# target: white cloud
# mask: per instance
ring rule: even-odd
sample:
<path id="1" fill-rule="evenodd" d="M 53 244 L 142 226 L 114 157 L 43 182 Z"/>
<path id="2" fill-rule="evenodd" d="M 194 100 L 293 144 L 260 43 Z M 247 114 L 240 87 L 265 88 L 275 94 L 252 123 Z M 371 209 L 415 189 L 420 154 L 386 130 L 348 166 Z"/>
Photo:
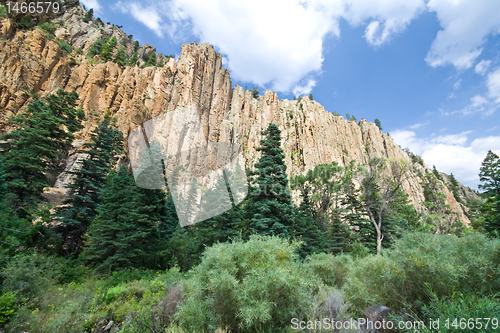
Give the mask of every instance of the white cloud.
<path id="1" fill-rule="evenodd" d="M 435 165 L 438 170 L 448 174 L 453 173 L 457 179 L 463 184 L 475 189 L 479 183 L 479 173 L 481 164 L 489 149 L 500 153 L 500 136 L 492 136 L 477 138 L 469 144 L 467 136 L 472 132 L 470 131 L 464 132 L 457 134 L 434 137 L 422 138 L 418 138 L 415 132 L 406 130 L 398 130 L 391 133 L 392 138 L 402 147 L 407 147 L 416 154 L 421 155 L 427 165 L 430 166 Z"/>
<path id="2" fill-rule="evenodd" d="M 417 129 L 425 126 L 429 124 L 430 122 L 428 121 L 424 123 L 418 123 L 408 127 L 411 129 Z"/>
<path id="3" fill-rule="evenodd" d="M 455 81 L 454 88 L 455 90 L 459 89 L 461 84 L 461 81 L 463 80 L 459 79 L 456 83 Z"/>
<path id="4" fill-rule="evenodd" d="M 500 67 L 493 72 L 491 72 L 488 76 L 486 83 L 488 88 L 488 96 L 493 99 L 494 99 L 496 103 L 500 103 Z"/>
<path id="5" fill-rule="evenodd" d="M 491 63 L 491 60 L 481 60 L 475 67 L 475 72 L 478 74 L 482 75 L 486 74 L 487 70 Z"/>
<path id="6" fill-rule="evenodd" d="M 460 69 L 467 69 L 471 67 L 476 59 L 482 52 L 482 45 L 489 34 L 499 32 L 500 24 L 500 1 L 495 0 L 483 1 L 432 0 L 427 3 L 428 11 L 435 12 L 444 30 L 439 31 L 426 57 L 427 63 L 434 67 L 451 64 Z"/>
<path id="7" fill-rule="evenodd" d="M 309 94 L 312 90 L 315 85 L 316 85 L 316 81 L 309 79 L 307 83 L 305 85 L 301 86 L 297 85 L 293 90 L 293 94 L 298 96 L 300 95 Z"/>
<path id="8" fill-rule="evenodd" d="M 407 0 L 403 1 L 397 0 L 344 0 L 345 9 L 342 15 L 351 25 L 356 26 L 363 25 L 366 21 L 370 21 L 365 31 L 365 37 L 368 43 L 373 46 L 379 46 L 388 41 L 394 35 L 404 31 L 408 24 L 422 12 L 425 8 L 425 4 L 423 0 Z"/>
<path id="9" fill-rule="evenodd" d="M 98 1 L 99 0 L 80 0 L 80 4 L 81 2 L 85 7 L 87 11 L 93 8 L 94 12 L 99 12 L 101 9 L 101 7 Z"/>
<path id="10" fill-rule="evenodd" d="M 139 3 L 134 2 L 126 3 L 119 2 L 114 6 L 119 9 L 124 13 L 131 14 L 133 18 L 140 22 L 153 31 L 157 36 L 162 37 L 163 35 L 163 25 L 161 17 L 157 9 L 152 6 L 146 6 L 146 7 Z"/>

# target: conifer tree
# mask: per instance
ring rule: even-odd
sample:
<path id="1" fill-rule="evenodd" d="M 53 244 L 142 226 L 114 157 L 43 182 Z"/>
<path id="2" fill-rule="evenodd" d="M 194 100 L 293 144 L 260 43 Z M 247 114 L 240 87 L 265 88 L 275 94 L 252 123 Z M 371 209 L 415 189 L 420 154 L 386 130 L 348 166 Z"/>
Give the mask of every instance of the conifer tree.
<path id="1" fill-rule="evenodd" d="M 486 201 L 482 205 L 481 210 L 483 213 L 485 221 L 485 230 L 497 237 L 500 237 L 500 160 L 499 156 L 490 150 L 483 161 L 480 170 L 479 178 L 482 184 L 478 187 L 484 190 L 487 197 Z"/>
<path id="2" fill-rule="evenodd" d="M 84 116 L 83 112 L 75 109 L 78 96 L 75 92 L 69 93 L 59 89 L 55 95 L 48 96 L 45 103 L 38 100 L 28 104 L 28 110 L 9 120 L 17 128 L 0 138 L 4 154 L 3 158 L 8 189 L 9 193 L 14 194 L 13 207 L 16 211 L 23 209 L 22 215 L 30 214 L 25 209 L 36 206 L 41 197 L 42 189 L 50 184 L 45 174 L 56 175 L 61 169 L 63 160 L 67 155 L 69 149 L 74 139 L 73 133 L 82 128 L 81 121 Z"/>
<path id="3" fill-rule="evenodd" d="M 114 171 L 108 176 L 109 180 L 100 197 L 101 202 L 98 208 L 98 214 L 88 231 L 89 235 L 88 246 L 82 254 L 83 258 L 101 270 L 108 271 L 131 267 L 156 269 L 165 267 L 165 262 L 159 261 L 158 253 L 161 253 L 164 240 L 160 239 L 161 231 L 160 225 L 164 224 L 167 214 L 165 196 L 163 190 L 151 190 L 137 187 L 132 176 L 126 170 L 123 165 L 115 176 Z"/>
<path id="4" fill-rule="evenodd" d="M 148 59 L 144 66 L 147 67 L 151 66 L 155 66 L 156 64 L 156 54 L 157 53 L 153 52 Z"/>
<path id="5" fill-rule="evenodd" d="M 262 152 L 262 156 L 255 165 L 256 170 L 251 174 L 255 177 L 250 188 L 250 197 L 246 206 L 246 213 L 248 217 L 248 229 L 252 233 L 267 235 L 275 235 L 285 237 L 289 237 L 294 225 L 294 212 L 290 194 L 287 189 L 288 185 L 288 180 L 281 141 L 280 130 L 276 125 L 271 123 L 266 130 L 261 132 L 266 138 L 260 141 L 260 146 L 256 150 Z"/>
<path id="6" fill-rule="evenodd" d="M 114 60 L 115 63 L 122 67 L 125 66 L 126 62 L 126 58 L 127 56 L 125 50 L 125 49 L 123 46 L 119 48 L 119 49 Z"/>
<path id="7" fill-rule="evenodd" d="M 117 44 L 117 40 L 116 36 L 113 36 L 111 39 L 106 42 L 102 48 L 102 51 L 100 55 L 101 56 L 101 60 L 105 62 L 113 60 L 112 59 L 112 55 L 115 48 Z"/>
<path id="8" fill-rule="evenodd" d="M 71 173 L 74 177 L 74 181 L 65 186 L 71 190 L 69 198 L 63 202 L 63 206 L 58 209 L 56 216 L 62 224 L 61 226 L 63 238 L 63 251 L 66 256 L 74 252 L 79 252 L 82 246 L 83 241 L 82 237 L 90 224 L 97 214 L 97 209 L 99 202 L 99 196 L 106 182 L 106 177 L 114 163 L 114 157 L 123 151 L 122 145 L 123 135 L 120 131 L 112 128 L 107 118 L 105 119 L 91 132 L 91 143 L 84 143 L 84 147 L 88 149 L 88 157 L 84 159 L 80 162 L 80 168 L 76 171 Z"/>

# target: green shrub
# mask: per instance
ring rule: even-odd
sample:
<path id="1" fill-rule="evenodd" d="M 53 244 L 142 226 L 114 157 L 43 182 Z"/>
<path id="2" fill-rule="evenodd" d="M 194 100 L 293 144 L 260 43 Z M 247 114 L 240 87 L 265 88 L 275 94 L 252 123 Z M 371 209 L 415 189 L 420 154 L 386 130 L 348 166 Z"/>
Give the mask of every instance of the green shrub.
<path id="1" fill-rule="evenodd" d="M 70 44 L 63 40 L 57 38 L 55 41 L 67 56 L 69 54 L 72 52 L 73 48 Z"/>
<path id="2" fill-rule="evenodd" d="M 240 242 L 217 244 L 205 250 L 201 264 L 194 269 L 192 278 L 185 284 L 186 300 L 181 306 L 177 315 L 180 326 L 189 331 L 213 331 L 219 327 L 234 332 L 258 332 L 265 331 L 276 332 L 290 326 L 291 318 L 303 316 L 312 302 L 313 296 L 321 285 L 320 279 L 308 271 L 297 259 L 296 251 L 298 243 L 291 243 L 279 237 L 264 237 L 252 236 L 248 242 Z"/>
<path id="3" fill-rule="evenodd" d="M 381 303 L 395 310 L 399 310 L 404 308 L 419 312 L 423 305 L 431 302 L 434 296 L 439 299 L 461 292 L 479 295 L 491 295 L 500 292 L 500 271 L 499 260 L 500 242 L 496 240 L 488 240 L 485 235 L 475 234 L 470 234 L 460 238 L 449 235 L 433 235 L 422 233 L 410 233 L 396 241 L 392 250 L 388 250 L 379 256 L 362 258 L 355 261 L 351 265 L 344 289 L 349 299 L 358 311 L 377 303 Z"/>
<path id="4" fill-rule="evenodd" d="M 0 296 L 0 325 L 2 325 L 6 323 L 9 319 L 11 317 L 16 313 L 17 307 L 16 303 L 17 301 L 16 296 L 13 292 L 9 292 L 1 295 Z"/>
<path id="5" fill-rule="evenodd" d="M 424 329 L 420 329 L 419 332 L 424 333 L 433 333 L 456 332 L 460 331 L 467 332 L 498 332 L 500 327 L 498 315 L 500 312 L 500 303 L 497 299 L 464 294 L 460 293 L 452 296 L 439 299 L 435 299 L 427 305 L 422 306 L 422 317 L 398 315 L 394 316 L 390 319 L 398 321 L 400 320 L 423 321 L 426 326 Z M 439 329 L 435 328 L 431 328 L 429 324 L 431 320 L 434 322 L 439 320 Z M 415 332 L 411 330 L 403 329 L 399 332 Z M 482 318 L 491 318 L 489 321 Z M 481 318 L 477 321 L 476 322 L 476 318 Z M 488 322 L 488 327 L 485 326 Z"/>
<path id="6" fill-rule="evenodd" d="M 314 254 L 306 258 L 305 265 L 312 273 L 320 277 L 324 284 L 330 286 L 335 286 L 339 288 L 343 286 L 345 280 L 347 267 L 352 264 L 352 258 L 348 255 L 339 255 L 335 256 L 331 254 L 320 253 L 318 254 Z"/>
<path id="7" fill-rule="evenodd" d="M 45 21 L 38 26 L 39 29 L 42 30 L 47 38 L 47 39 L 51 40 L 55 37 L 54 33 L 56 29 L 52 21 Z"/>
<path id="8" fill-rule="evenodd" d="M 57 281 L 59 275 L 60 265 L 57 260 L 52 257 L 36 253 L 22 255 L 18 255 L 6 264 L 5 268 L 0 273 L 4 281 L 4 287 L 20 294 L 31 298 L 39 294 Z"/>
<path id="9" fill-rule="evenodd" d="M 106 40 L 101 39 L 97 39 L 91 46 L 88 51 L 87 54 L 87 55 L 89 58 L 93 58 L 95 55 L 99 55 L 100 54 L 103 47 L 106 42 Z"/>

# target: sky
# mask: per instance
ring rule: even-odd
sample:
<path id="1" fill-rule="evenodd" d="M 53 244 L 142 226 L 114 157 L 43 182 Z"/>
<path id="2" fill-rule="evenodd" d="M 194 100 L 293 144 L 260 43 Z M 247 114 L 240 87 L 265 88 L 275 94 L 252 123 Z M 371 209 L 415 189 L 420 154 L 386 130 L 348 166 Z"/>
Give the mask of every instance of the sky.
<path id="1" fill-rule="evenodd" d="M 233 83 L 251 89 L 256 87 L 262 92 L 267 89 L 276 91 L 281 99 L 291 99 L 295 96 L 310 94 L 329 111 L 371 121 L 377 118 L 381 121 L 383 132 L 387 133 L 401 146 L 423 157 L 426 164 L 448 174 L 452 173 L 463 184 L 478 190 L 480 165 L 489 149 L 500 155 L 500 0 L 261 0 L 245 1 L 223 0 L 81 0 L 87 9 L 94 8 L 94 16 L 118 25 L 135 40 L 155 46 L 158 52 L 179 56 L 182 43 L 207 42 L 223 55 L 223 65 L 230 70 Z"/>

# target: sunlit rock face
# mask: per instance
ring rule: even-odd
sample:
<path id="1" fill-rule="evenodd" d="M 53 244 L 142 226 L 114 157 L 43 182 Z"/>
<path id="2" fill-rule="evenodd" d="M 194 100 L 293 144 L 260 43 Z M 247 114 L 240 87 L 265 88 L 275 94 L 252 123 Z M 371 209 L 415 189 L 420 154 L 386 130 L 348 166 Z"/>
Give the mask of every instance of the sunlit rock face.
<path id="1" fill-rule="evenodd" d="M 232 87 L 229 71 L 222 66 L 222 56 L 210 45 L 185 44 L 177 61 L 171 58 L 161 67 L 121 67 L 112 62 L 102 63 L 85 56 L 92 43 L 99 38 L 117 36 L 118 42 L 115 53 L 123 44 L 130 55 L 134 47 L 124 32 L 112 25 L 96 26 L 95 22 L 84 23 L 80 20 L 86 13 L 81 6 L 75 6 L 53 21 L 63 21 L 54 34 L 74 46 L 72 53 L 66 55 L 54 41 L 49 41 L 40 30 L 26 31 L 17 30 L 9 18 L 0 22 L 0 114 L 1 133 L 9 130 L 7 122 L 9 116 L 23 110 L 33 100 L 53 93 L 60 88 L 70 91 L 75 90 L 79 95 L 79 102 L 86 114 L 85 128 L 78 133 L 79 142 L 88 140 L 90 132 L 105 115 L 115 119 L 117 128 L 123 132 L 127 144 L 128 136 L 150 120 L 161 116 L 162 128 L 157 123 L 157 130 L 170 135 L 182 133 L 183 123 L 175 117 L 177 110 L 189 107 L 191 117 L 197 120 L 197 132 L 187 132 L 182 144 L 182 151 L 189 151 L 199 146 L 199 142 L 229 144 L 237 148 L 243 167 L 252 167 L 259 157 L 255 149 L 262 138 L 261 132 L 271 121 L 280 128 L 288 175 L 292 176 L 303 173 L 319 164 L 336 161 L 343 166 L 355 159 L 358 163 L 366 163 L 371 158 L 402 159 L 410 166 L 403 186 L 414 206 L 421 211 L 425 211 L 422 178 L 430 168 L 413 163 L 408 155 L 387 135 L 381 132 L 375 124 L 362 120 L 357 123 L 326 111 L 322 105 L 305 97 L 300 101 L 279 100 L 277 94 L 269 90 L 255 99 L 251 92 L 238 86 Z M 445 186 L 443 190 L 449 204 L 463 223 L 470 224 L 462 206 Z M 209 164 L 214 162 L 213 151 L 196 160 L 189 171 L 203 173 Z M 71 179 L 66 173 L 76 167 L 78 158 L 68 158 L 66 172 L 60 175 L 56 187 L 61 188 Z M 152 46 L 140 48 L 140 54 L 152 53 Z M 77 154 L 82 153 L 80 144 L 70 153 Z M 463 195 L 474 196 L 473 192 L 462 190 Z M 141 58 L 138 64 L 143 64 L 145 59 Z"/>

